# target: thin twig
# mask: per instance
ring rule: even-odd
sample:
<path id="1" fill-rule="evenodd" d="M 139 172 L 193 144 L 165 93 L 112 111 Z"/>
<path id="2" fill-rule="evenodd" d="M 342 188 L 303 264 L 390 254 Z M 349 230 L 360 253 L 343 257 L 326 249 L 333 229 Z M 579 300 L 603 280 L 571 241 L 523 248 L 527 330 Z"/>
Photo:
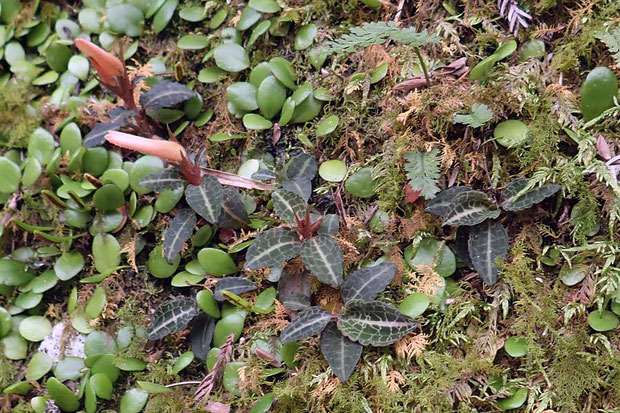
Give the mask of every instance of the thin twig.
<path id="1" fill-rule="evenodd" d="M 421 67 L 423 71 L 426 82 L 427 88 L 430 88 L 431 84 L 429 75 L 424 61 L 420 51 L 419 47 L 414 47 L 414 50 L 420 62 Z"/>

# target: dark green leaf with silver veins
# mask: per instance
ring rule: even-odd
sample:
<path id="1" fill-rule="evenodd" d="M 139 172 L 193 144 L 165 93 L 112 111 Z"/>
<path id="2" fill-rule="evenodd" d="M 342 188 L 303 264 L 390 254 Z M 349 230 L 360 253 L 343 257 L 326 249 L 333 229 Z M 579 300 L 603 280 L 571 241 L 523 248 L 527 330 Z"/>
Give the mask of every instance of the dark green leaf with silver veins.
<path id="1" fill-rule="evenodd" d="M 223 195 L 223 187 L 216 178 L 210 175 L 203 175 L 201 185 L 188 185 L 185 191 L 185 198 L 190 207 L 210 223 L 216 223 L 222 211 Z"/>
<path id="2" fill-rule="evenodd" d="M 452 205 L 455 197 L 462 192 L 471 191 L 470 187 L 462 186 L 453 187 L 440 192 L 436 197 L 431 200 L 427 203 L 426 211 L 433 214 L 438 215 L 443 217 L 448 211 Z"/>
<path id="3" fill-rule="evenodd" d="M 338 234 L 339 230 L 339 220 L 337 214 L 328 214 L 323 217 L 323 220 L 320 225 L 318 231 L 319 234 L 329 235 L 334 236 Z"/>
<path id="4" fill-rule="evenodd" d="M 171 190 L 173 191 L 183 186 L 186 182 L 184 177 L 176 168 L 168 168 L 148 175 L 140 180 L 140 185 L 157 192 L 162 192 L 166 190 Z"/>
<path id="5" fill-rule="evenodd" d="M 219 280 L 216 285 L 214 291 L 214 298 L 219 301 L 224 301 L 225 297 L 222 295 L 222 291 L 227 291 L 238 295 L 239 294 L 255 290 L 258 286 L 253 282 L 241 277 L 226 277 Z"/>
<path id="6" fill-rule="evenodd" d="M 316 175 L 318 168 L 315 157 L 311 155 L 302 153 L 292 158 L 287 168 L 286 174 L 289 179 L 305 178 L 309 180 L 313 179 Z"/>
<path id="7" fill-rule="evenodd" d="M 245 226 L 249 223 L 249 218 L 241 197 L 238 191 L 235 189 L 227 187 L 222 187 L 222 195 L 221 212 L 218 221 L 219 226 L 224 228 L 239 229 Z"/>
<path id="8" fill-rule="evenodd" d="M 296 224 L 296 216 L 300 218 L 304 216 L 307 207 L 306 203 L 302 197 L 296 193 L 281 188 L 280 190 L 274 191 L 271 196 L 275 212 L 285 221 L 290 224 Z"/>
<path id="9" fill-rule="evenodd" d="M 254 242 L 248 249 L 246 257 L 245 269 L 256 269 L 266 267 L 278 267 L 285 261 L 299 255 L 300 245 L 297 233 L 285 228 L 276 228 L 264 232 L 258 235 Z"/>
<path id="10" fill-rule="evenodd" d="M 152 87 L 148 92 L 144 93 L 140 96 L 140 105 L 144 110 L 155 111 L 164 108 L 172 107 L 177 104 L 193 98 L 196 94 L 185 86 L 179 83 L 163 80 Z"/>
<path id="11" fill-rule="evenodd" d="M 486 284 L 491 285 L 497 281 L 499 270 L 496 262 L 499 258 L 504 259 L 508 253 L 509 249 L 509 240 L 507 232 L 498 221 L 488 220 L 472 227 L 471 226 L 468 244 L 468 249 L 473 266 L 480 275 Z"/>
<path id="12" fill-rule="evenodd" d="M 542 202 L 546 198 L 558 192 L 561 186 L 557 184 L 547 184 L 543 186 L 530 189 L 520 195 L 519 194 L 527 187 L 529 180 L 528 178 L 520 178 L 508 184 L 501 193 L 503 200 L 501 207 L 508 211 L 519 211 L 529 208 L 535 204 Z"/>
<path id="13" fill-rule="evenodd" d="M 184 297 L 178 297 L 164 303 L 157 308 L 155 312 L 151 317 L 151 322 L 147 329 L 147 337 L 152 340 L 159 339 L 182 330 L 183 330 L 196 314 L 196 306 L 194 300 Z"/>
<path id="14" fill-rule="evenodd" d="M 338 378 L 344 383 L 348 379 L 360 358 L 363 350 L 363 346 L 355 342 L 350 340 L 339 331 L 335 322 L 330 322 L 322 332 L 320 344 L 322 353 L 328 362 L 331 369 Z"/>
<path id="15" fill-rule="evenodd" d="M 357 300 L 370 301 L 375 299 L 377 295 L 387 287 L 394 277 L 396 270 L 396 265 L 389 263 L 381 263 L 371 267 L 365 267 L 355 271 L 348 276 L 342 285 L 341 292 L 342 297 L 345 303 L 351 300 Z"/>
<path id="16" fill-rule="evenodd" d="M 417 322 L 413 319 L 403 314 L 396 308 L 389 304 L 378 301 L 365 302 L 361 300 L 351 300 L 345 304 L 345 307 L 341 310 L 337 325 L 342 334 L 350 339 L 363 345 L 384 346 L 391 344 L 397 341 L 417 327 Z"/>
<path id="17" fill-rule="evenodd" d="M 190 208 L 186 208 L 178 211 L 178 212 L 168 227 L 163 234 L 163 247 L 164 257 L 171 265 L 177 257 L 182 249 L 185 242 L 188 241 L 192 234 L 197 221 L 195 213 Z"/>
<path id="18" fill-rule="evenodd" d="M 285 328 L 283 330 L 280 337 L 283 344 L 300 340 L 314 335 L 322 331 L 332 318 L 332 314 L 317 306 L 314 306 L 299 313 L 295 319 Z"/>
<path id="19" fill-rule="evenodd" d="M 343 281 L 343 259 L 342 252 L 337 242 L 329 236 L 325 235 L 317 235 L 317 236 L 306 240 L 302 243 L 299 254 L 306 267 L 322 282 L 327 284 L 335 288 L 339 287 Z"/>
<path id="20" fill-rule="evenodd" d="M 473 226 L 487 219 L 493 219 L 498 217 L 500 212 L 495 203 L 484 193 L 480 191 L 467 191 L 459 194 L 454 198 L 452 204 L 444 216 L 444 220 L 443 225 L 459 226 L 462 225 Z"/>

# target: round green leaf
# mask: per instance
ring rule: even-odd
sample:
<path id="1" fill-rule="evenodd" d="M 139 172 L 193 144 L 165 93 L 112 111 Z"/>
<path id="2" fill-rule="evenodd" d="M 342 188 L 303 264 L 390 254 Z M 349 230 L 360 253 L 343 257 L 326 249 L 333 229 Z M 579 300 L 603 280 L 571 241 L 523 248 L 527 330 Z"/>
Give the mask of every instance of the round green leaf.
<path id="1" fill-rule="evenodd" d="M 58 380 L 62 381 L 71 380 L 75 380 L 79 379 L 82 370 L 85 366 L 84 359 L 80 357 L 72 356 L 68 356 L 59 360 L 54 369 L 54 375 Z"/>
<path id="2" fill-rule="evenodd" d="M 214 83 L 220 81 L 226 77 L 226 72 L 217 67 L 208 67 L 201 70 L 198 74 L 198 80 L 203 83 Z"/>
<path id="3" fill-rule="evenodd" d="M 581 100 L 582 112 L 585 121 L 592 120 L 614 105 L 614 97 L 617 97 L 619 88 L 618 80 L 614 72 L 606 67 L 597 67 L 590 72 L 583 84 L 581 91 Z"/>
<path id="4" fill-rule="evenodd" d="M 86 80 L 88 77 L 90 65 L 88 59 L 80 55 L 76 55 L 71 57 L 68 63 L 68 68 L 69 72 L 76 76 L 81 80 Z"/>
<path id="5" fill-rule="evenodd" d="M 51 357 L 45 353 L 41 352 L 36 352 L 33 356 L 29 362 L 27 367 L 25 376 L 27 380 L 38 380 L 41 378 L 51 370 L 53 365 L 53 361 Z"/>
<path id="6" fill-rule="evenodd" d="M 454 254 L 449 247 L 437 239 L 431 238 L 424 238 L 419 244 L 414 256 L 407 262 L 412 268 L 422 272 L 432 268 L 435 272 L 443 277 L 448 277 L 454 273 L 456 269 L 456 260 Z"/>
<path id="7" fill-rule="evenodd" d="M 9 334 L 0 340 L 3 349 L 4 355 L 7 359 L 14 360 L 18 360 L 25 359 L 27 355 L 27 351 L 28 345 L 25 339 L 21 336 L 17 334 Z"/>
<path id="8" fill-rule="evenodd" d="M 125 202 L 124 196 L 122 190 L 113 184 L 106 184 L 98 188 L 93 197 L 93 201 L 96 208 L 105 211 L 110 210 L 114 210 L 122 206 Z"/>
<path id="9" fill-rule="evenodd" d="M 319 136 L 325 136 L 333 132 L 337 127 L 339 123 L 339 117 L 335 115 L 331 115 L 320 122 L 317 126 L 316 135 Z"/>
<path id="10" fill-rule="evenodd" d="M 36 86 L 42 86 L 51 84 L 57 81 L 59 77 L 58 73 L 52 70 L 46 72 L 42 75 L 34 79 L 31 83 Z"/>
<path id="11" fill-rule="evenodd" d="M 88 335 L 85 341 L 84 348 L 85 354 L 89 357 L 94 355 L 103 354 L 110 354 L 115 352 L 117 348 L 115 340 L 112 336 L 105 332 L 101 331 L 94 331 Z"/>
<path id="12" fill-rule="evenodd" d="M 408 296 L 403 300 L 399 306 L 399 310 L 410 317 L 414 318 L 419 316 L 423 314 L 428 307 L 430 303 L 430 299 L 426 294 L 420 293 L 413 293 Z"/>
<path id="13" fill-rule="evenodd" d="M 509 355 L 513 357 L 521 357 L 527 354 L 527 340 L 521 337 L 510 337 L 505 341 L 504 348 Z"/>
<path id="14" fill-rule="evenodd" d="M 80 402 L 74 392 L 55 378 L 52 377 L 47 380 L 46 385 L 47 390 L 50 396 L 61 410 L 67 412 L 74 412 L 78 410 L 80 406 Z"/>
<path id="15" fill-rule="evenodd" d="M 81 131 L 78 126 L 75 122 L 71 122 L 66 125 L 61 132 L 59 141 L 62 153 L 65 154 L 66 152 L 73 153 L 82 145 L 82 136 Z"/>
<path id="16" fill-rule="evenodd" d="M 247 114 L 243 116 L 243 123 L 246 128 L 252 130 L 264 130 L 269 129 L 273 126 L 272 122 L 257 114 Z"/>
<path id="17" fill-rule="evenodd" d="M 184 271 L 177 274 L 172 278 L 171 283 L 172 287 L 187 287 L 191 285 L 191 284 L 195 284 L 199 283 L 203 280 L 205 276 L 192 274 L 186 271 Z"/>
<path id="18" fill-rule="evenodd" d="M 252 84 L 245 82 L 235 82 L 226 89 L 228 98 L 235 106 L 244 111 L 252 111 L 258 109 L 257 94 L 257 89 Z"/>
<path id="19" fill-rule="evenodd" d="M 149 271 L 154 277 L 159 278 L 167 278 L 173 275 L 176 271 L 181 260 L 181 256 L 179 255 L 175 258 L 172 264 L 169 264 L 163 256 L 162 244 L 160 244 L 150 252 L 147 263 L 147 267 Z"/>
<path id="20" fill-rule="evenodd" d="M 107 376 L 101 372 L 90 377 L 90 384 L 93 389 L 98 397 L 106 400 L 110 400 L 112 396 L 113 392 L 113 386 L 111 382 Z"/>
<path id="21" fill-rule="evenodd" d="M 528 133 L 528 127 L 521 120 L 508 120 L 498 124 L 495 128 L 494 132 L 494 136 L 498 143 L 504 147 L 511 148 L 522 146 L 526 141 Z"/>
<path id="22" fill-rule="evenodd" d="M 177 47 L 181 49 L 188 50 L 195 50 L 204 49 L 208 44 L 208 37 L 204 35 L 200 34 L 189 34 L 180 38 L 177 43 Z"/>
<path id="23" fill-rule="evenodd" d="M 222 383 L 226 391 L 232 394 L 237 395 L 241 395 L 241 391 L 238 386 L 239 378 L 239 369 L 247 365 L 245 362 L 232 362 L 227 364 L 224 368 Z"/>
<path id="24" fill-rule="evenodd" d="M 186 7 L 182 8 L 179 12 L 179 17 L 184 20 L 191 22 L 198 22 L 206 18 L 205 7 L 195 6 L 193 7 Z"/>
<path id="25" fill-rule="evenodd" d="M 0 338 L 7 336 L 12 330 L 13 324 L 12 317 L 8 310 L 7 311 L 4 307 L 0 307 Z"/>
<path id="26" fill-rule="evenodd" d="M 363 198 L 367 198 L 372 197 L 375 193 L 375 183 L 372 176 L 372 169 L 367 167 L 359 170 L 350 176 L 345 183 L 345 189 L 350 193 L 355 196 Z"/>
<path id="27" fill-rule="evenodd" d="M 57 261 L 54 267 L 54 271 L 59 280 L 65 281 L 72 278 L 80 272 L 84 268 L 85 261 L 81 253 L 77 251 L 72 251 L 63 254 Z"/>
<path id="28" fill-rule="evenodd" d="M 208 315 L 214 318 L 220 318 L 220 308 L 211 291 L 206 289 L 198 292 L 196 296 L 196 300 L 198 307 Z"/>
<path id="29" fill-rule="evenodd" d="M 25 52 L 22 46 L 19 42 L 15 41 L 11 41 L 4 46 L 4 58 L 8 64 L 12 66 L 17 62 L 24 60 L 26 56 Z"/>
<path id="30" fill-rule="evenodd" d="M 39 127 L 31 134 L 28 143 L 28 147 L 27 151 L 28 157 L 35 157 L 42 165 L 46 165 L 54 153 L 55 148 L 53 136 L 46 130 Z"/>
<path id="31" fill-rule="evenodd" d="M 214 52 L 214 56 L 216 64 L 219 68 L 228 72 L 239 72 L 249 67 L 250 63 L 246 50 L 240 45 L 233 43 L 226 43 L 228 44 L 223 44 L 215 48 Z"/>
<path id="32" fill-rule="evenodd" d="M 221 250 L 213 248 L 203 248 L 198 254 L 198 259 L 201 265 L 206 271 L 210 275 L 217 277 L 233 274 L 239 272 L 237 266 L 229 255 L 225 252 Z"/>
<path id="33" fill-rule="evenodd" d="M 178 0 L 166 0 L 163 5 L 159 8 L 153 17 L 152 24 L 155 34 L 158 34 L 165 29 L 169 22 L 172 18 L 175 10 L 178 5 Z"/>
<path id="34" fill-rule="evenodd" d="M 260 111 L 266 119 L 271 119 L 280 111 L 286 99 L 286 89 L 275 76 L 269 76 L 263 80 L 257 90 L 257 100 Z"/>
<path id="35" fill-rule="evenodd" d="M 0 192 L 5 193 L 12 193 L 18 190 L 21 177 L 21 172 L 19 166 L 14 163 L 5 157 L 0 157 L 0 176 L 2 176 L 2 179 L 0 179 Z"/>
<path id="36" fill-rule="evenodd" d="M 30 316 L 25 319 L 20 323 L 19 328 L 20 333 L 26 340 L 34 342 L 42 341 L 50 332 L 52 328 L 50 321 L 46 318 L 41 316 Z"/>
<path id="37" fill-rule="evenodd" d="M 121 247 L 115 237 L 109 234 L 98 234 L 93 238 L 92 249 L 92 254 L 94 258 L 94 267 L 101 273 L 105 273 L 110 271 L 120 265 L 120 257 Z"/>
<path id="38" fill-rule="evenodd" d="M 113 33 L 125 34 L 131 37 L 136 37 L 141 35 L 145 24 L 145 17 L 142 11 L 137 7 L 131 4 L 118 4 L 107 9 L 105 23 Z"/>
<path id="39" fill-rule="evenodd" d="M 24 161 L 23 165 L 23 169 L 22 184 L 26 187 L 34 185 L 38 180 L 42 173 L 41 165 L 36 158 L 29 158 Z"/>
<path id="40" fill-rule="evenodd" d="M 576 265 L 571 268 L 566 265 L 560 271 L 560 277 L 563 283 L 568 286 L 573 286 L 577 284 L 582 281 L 586 277 L 588 267 L 580 265 Z"/>
<path id="41" fill-rule="evenodd" d="M 105 307 L 107 301 L 105 289 L 101 286 L 97 286 L 95 290 L 89 299 L 86 305 L 85 310 L 86 314 L 92 319 L 98 318 Z"/>
<path id="42" fill-rule="evenodd" d="M 309 24 L 302 26 L 299 30 L 295 38 L 295 44 L 294 46 L 295 50 L 305 50 L 311 46 L 316 36 L 318 31 L 317 26 L 313 23 L 309 23 Z"/>
<path id="43" fill-rule="evenodd" d="M 252 69 L 249 78 L 249 83 L 253 85 L 257 89 L 263 81 L 272 74 L 271 67 L 268 62 L 261 62 Z"/>
<path id="44" fill-rule="evenodd" d="M 67 69 L 69 60 L 73 54 L 70 48 L 64 44 L 59 42 L 55 42 L 50 45 L 46 50 L 46 59 L 49 67 L 53 70 L 59 73 L 63 73 Z"/>
<path id="45" fill-rule="evenodd" d="M 104 184 L 112 184 L 119 188 L 121 191 L 125 191 L 129 186 L 129 175 L 126 171 L 122 169 L 115 168 L 106 170 L 101 177 L 101 182 Z"/>
<path id="46" fill-rule="evenodd" d="M 213 341 L 213 345 L 218 347 L 224 344 L 227 338 L 230 334 L 234 334 L 235 340 L 239 338 L 243 329 L 245 318 L 245 316 L 238 314 L 232 314 L 222 318 L 216 323 L 214 331 Z"/>
<path id="47" fill-rule="evenodd" d="M 150 189 L 140 185 L 140 181 L 146 176 L 164 168 L 163 160 L 154 156 L 143 156 L 135 162 L 130 172 L 129 172 L 131 188 L 139 195 L 144 195 L 152 191 Z"/>
<path id="48" fill-rule="evenodd" d="M 276 13 L 281 9 L 278 3 L 274 0 L 249 0 L 248 6 L 260 12 L 267 13 Z"/>
<path id="49" fill-rule="evenodd" d="M 348 169 L 345 162 L 338 160 L 330 160 L 322 163 L 319 168 L 318 172 L 321 177 L 325 180 L 329 182 L 341 182 L 345 178 Z"/>
<path id="50" fill-rule="evenodd" d="M 516 409 L 520 407 L 524 404 L 527 399 L 528 394 L 528 390 L 524 388 L 520 388 L 511 396 L 507 398 L 499 400 L 498 403 L 503 410 L 509 410 Z"/>
<path id="51" fill-rule="evenodd" d="M 172 368 L 173 373 L 177 374 L 188 366 L 194 359 L 194 353 L 191 351 L 187 351 L 179 356 L 179 357 L 175 362 Z"/>
<path id="52" fill-rule="evenodd" d="M 620 322 L 620 320 L 617 315 L 610 311 L 604 310 L 599 311 L 595 310 L 588 315 L 588 323 L 590 327 L 596 331 L 601 332 L 608 331 L 612 330 L 616 328 Z"/>
<path id="53" fill-rule="evenodd" d="M 120 413 L 138 413 L 142 411 L 147 402 L 148 398 L 148 392 L 144 390 L 135 388 L 131 388 L 122 396 L 120 404 Z"/>

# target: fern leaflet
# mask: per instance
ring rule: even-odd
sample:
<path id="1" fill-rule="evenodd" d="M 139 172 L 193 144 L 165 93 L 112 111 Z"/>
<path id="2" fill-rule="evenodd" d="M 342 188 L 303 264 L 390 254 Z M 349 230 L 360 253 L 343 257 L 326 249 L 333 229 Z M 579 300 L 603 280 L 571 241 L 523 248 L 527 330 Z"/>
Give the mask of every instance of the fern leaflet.
<path id="1" fill-rule="evenodd" d="M 418 151 L 412 152 L 407 152 L 404 157 L 406 161 L 405 168 L 409 184 L 414 191 L 421 191 L 420 195 L 429 200 L 433 198 L 441 190 L 436 186 L 440 176 L 440 172 L 439 148 L 434 148 L 428 152 L 422 152 Z"/>

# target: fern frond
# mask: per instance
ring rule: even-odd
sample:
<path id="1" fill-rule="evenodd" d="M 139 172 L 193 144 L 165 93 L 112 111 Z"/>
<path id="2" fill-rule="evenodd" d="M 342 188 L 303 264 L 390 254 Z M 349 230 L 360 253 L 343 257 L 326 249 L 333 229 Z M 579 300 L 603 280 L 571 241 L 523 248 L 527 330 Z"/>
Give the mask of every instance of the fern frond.
<path id="1" fill-rule="evenodd" d="M 413 190 L 420 191 L 420 195 L 428 200 L 433 198 L 441 190 L 436 186 L 440 176 L 440 168 L 439 149 L 434 148 L 428 152 L 409 152 L 405 153 L 404 157 L 406 161 L 405 168 L 409 183 Z"/>
<path id="2" fill-rule="evenodd" d="M 607 47 L 612 54 L 615 60 L 617 65 L 620 66 L 620 26 L 612 31 L 604 32 L 597 32 L 593 35 L 598 39 L 601 40 Z"/>
<path id="3" fill-rule="evenodd" d="M 368 22 L 360 26 L 352 28 L 349 33 L 344 34 L 333 41 L 328 41 L 321 51 L 326 54 L 342 54 L 354 52 L 358 48 L 366 47 L 377 44 L 383 44 L 389 39 L 414 47 L 419 47 L 423 45 L 437 42 L 440 38 L 433 34 L 429 34 L 426 29 L 419 33 L 414 27 L 400 28 L 393 22 Z"/>

